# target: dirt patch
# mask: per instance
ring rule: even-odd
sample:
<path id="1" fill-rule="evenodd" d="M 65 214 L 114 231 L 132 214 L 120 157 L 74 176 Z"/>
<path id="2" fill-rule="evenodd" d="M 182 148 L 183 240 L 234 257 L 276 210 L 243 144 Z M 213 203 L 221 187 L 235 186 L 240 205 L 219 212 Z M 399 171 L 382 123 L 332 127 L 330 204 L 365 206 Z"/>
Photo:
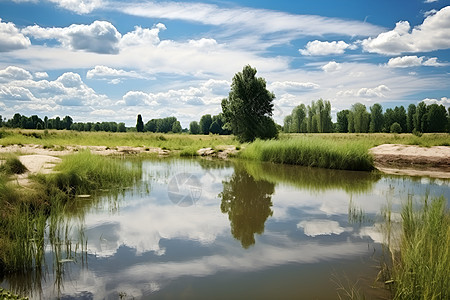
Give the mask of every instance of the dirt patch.
<path id="1" fill-rule="evenodd" d="M 437 178 L 450 178 L 450 147 L 446 146 L 422 147 L 411 145 L 389 144 L 385 144 L 373 148 L 369 150 L 372 154 L 374 158 L 375 167 L 381 171 L 390 174 L 395 174 L 415 176 L 427 176 Z"/>

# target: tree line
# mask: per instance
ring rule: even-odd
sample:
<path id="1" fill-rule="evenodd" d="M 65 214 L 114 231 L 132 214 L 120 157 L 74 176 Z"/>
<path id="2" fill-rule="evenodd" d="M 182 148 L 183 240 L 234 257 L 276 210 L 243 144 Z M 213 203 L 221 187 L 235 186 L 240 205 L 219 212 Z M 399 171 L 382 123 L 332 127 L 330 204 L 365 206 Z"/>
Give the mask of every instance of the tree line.
<path id="1" fill-rule="evenodd" d="M 27 129 L 49 129 L 64 130 L 87 131 L 95 131 L 118 132 L 125 132 L 127 131 L 125 123 L 107 122 L 89 122 L 85 123 L 79 122 L 74 123 L 72 117 L 66 116 L 63 118 L 57 117 L 49 119 L 46 115 L 43 120 L 36 115 L 33 115 L 29 117 L 16 113 L 11 119 L 5 120 L 0 115 L 0 127 Z"/>
<path id="2" fill-rule="evenodd" d="M 383 113 L 383 109 L 380 104 L 376 103 L 369 107 L 369 112 L 363 103 L 356 103 L 352 105 L 350 109 L 341 110 L 337 114 L 337 123 L 331 123 L 331 102 L 320 99 L 307 106 L 300 104 L 292 110 L 291 114 L 285 117 L 284 122 L 283 131 L 287 133 L 320 133 L 329 132 L 352 133 L 377 133 L 381 132 L 390 133 L 417 133 L 440 132 L 450 132 L 450 107 L 447 111 L 443 105 L 433 104 L 428 105 L 424 102 L 420 102 L 417 106 L 414 104 L 410 104 L 407 110 L 402 106 L 397 106 L 394 108 L 387 108 Z"/>

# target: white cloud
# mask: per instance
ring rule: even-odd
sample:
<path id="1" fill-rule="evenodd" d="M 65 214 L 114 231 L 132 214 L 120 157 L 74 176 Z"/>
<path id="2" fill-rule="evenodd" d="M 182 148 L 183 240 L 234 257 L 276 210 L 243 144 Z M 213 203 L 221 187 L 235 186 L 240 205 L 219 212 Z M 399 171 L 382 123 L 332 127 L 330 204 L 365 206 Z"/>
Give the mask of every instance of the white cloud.
<path id="1" fill-rule="evenodd" d="M 424 3 L 430 3 L 437 2 L 440 0 L 425 0 Z"/>
<path id="2" fill-rule="evenodd" d="M 127 71 L 119 69 L 116 69 L 105 66 L 95 66 L 95 68 L 88 71 L 86 76 L 88 79 L 92 79 L 109 80 L 109 82 L 113 84 L 117 84 L 121 82 L 121 79 L 127 78 L 131 78 L 144 79 L 145 77 L 138 73 L 134 71 Z"/>
<path id="3" fill-rule="evenodd" d="M 431 9 L 431 10 L 424 12 L 424 17 L 426 17 L 436 14 L 438 11 L 435 9 Z"/>
<path id="4" fill-rule="evenodd" d="M 445 64 L 437 62 L 437 58 L 436 57 L 428 58 L 428 59 L 423 56 L 422 57 L 414 56 L 404 56 L 402 57 L 390 58 L 387 64 L 388 67 L 399 68 L 403 68 L 419 66 L 432 66 L 436 67 L 440 66 L 444 66 Z"/>
<path id="5" fill-rule="evenodd" d="M 8 22 L 4 23 L 0 17 L 0 52 L 6 52 L 21 49 L 28 48 L 31 44 L 30 40 L 21 33 L 18 28 L 17 29 L 14 23 Z"/>
<path id="6" fill-rule="evenodd" d="M 443 97 L 439 99 L 431 98 L 426 98 L 421 101 L 425 102 L 428 105 L 432 104 L 436 104 L 445 106 L 446 108 L 450 107 L 450 98 L 448 97 Z"/>
<path id="7" fill-rule="evenodd" d="M 136 26 L 134 31 L 125 34 L 122 38 L 120 42 L 120 48 L 142 45 L 155 45 L 159 44 L 160 40 L 159 38 L 159 34 L 161 30 L 166 30 L 165 24 L 159 23 L 152 28 L 153 29 L 143 28 L 139 26 Z"/>
<path id="8" fill-rule="evenodd" d="M 342 54 L 344 53 L 346 49 L 350 47 L 351 46 L 343 41 L 322 42 L 317 40 L 315 40 L 307 43 L 305 49 L 300 49 L 299 52 L 303 55 L 308 55 L 306 56 L 315 55 L 325 55 L 338 54 Z"/>
<path id="9" fill-rule="evenodd" d="M 285 91 L 302 91 L 314 89 L 319 89 L 320 85 L 310 82 L 304 82 L 286 81 L 280 82 L 282 81 L 275 81 L 269 85 L 270 90 L 271 89 Z"/>
<path id="10" fill-rule="evenodd" d="M 60 7 L 77 13 L 80 14 L 84 14 L 92 12 L 95 9 L 101 7 L 102 3 L 102 0 L 47 0 L 56 4 Z"/>
<path id="11" fill-rule="evenodd" d="M 38 79 L 44 79 L 49 77 L 48 73 L 46 72 L 35 72 L 34 75 L 35 78 Z"/>
<path id="12" fill-rule="evenodd" d="M 351 90 L 341 91 L 336 94 L 339 96 L 350 96 L 366 98 L 371 98 L 373 97 L 382 98 L 386 97 L 384 93 L 384 92 L 388 92 L 391 90 L 385 85 L 380 85 L 374 88 L 361 88 L 357 90 Z"/>
<path id="13" fill-rule="evenodd" d="M 15 80 L 24 80 L 31 79 L 32 77 L 31 73 L 24 69 L 14 66 L 8 66 L 8 67 L 2 70 L 0 70 L 0 82 L 7 82 Z"/>
<path id="14" fill-rule="evenodd" d="M 450 5 L 439 10 L 433 15 L 428 16 L 421 25 L 415 27 L 411 30 L 409 22 L 405 21 L 398 22 L 393 30 L 379 34 L 376 38 L 368 38 L 362 42 L 363 49 L 369 52 L 390 55 L 394 55 L 409 52 L 427 52 L 442 49 L 446 49 L 450 48 Z"/>
<path id="15" fill-rule="evenodd" d="M 116 54 L 119 50 L 119 43 L 121 39 L 121 35 L 113 25 L 106 21 L 95 21 L 89 25 L 79 24 L 73 24 L 68 27 L 60 28 L 56 27 L 50 28 L 44 28 L 37 25 L 25 27 L 22 31 L 23 34 L 32 36 L 37 39 L 55 39 L 59 41 L 63 47 L 73 50 L 83 50 L 103 54 Z"/>
<path id="16" fill-rule="evenodd" d="M 321 67 L 322 70 L 328 73 L 334 72 L 339 70 L 340 68 L 341 70 L 341 65 L 338 63 L 334 61 L 331 61 Z"/>
<path id="17" fill-rule="evenodd" d="M 35 99 L 35 98 L 32 94 L 28 89 L 22 87 L 12 86 L 0 86 L 0 99 L 5 100 L 27 101 L 31 101 Z"/>

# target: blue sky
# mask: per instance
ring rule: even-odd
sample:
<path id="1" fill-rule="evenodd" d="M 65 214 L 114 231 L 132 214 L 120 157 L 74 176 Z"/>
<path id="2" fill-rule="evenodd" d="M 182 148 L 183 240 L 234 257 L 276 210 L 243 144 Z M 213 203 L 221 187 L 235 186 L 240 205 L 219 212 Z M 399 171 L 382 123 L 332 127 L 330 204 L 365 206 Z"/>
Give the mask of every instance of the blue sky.
<path id="1" fill-rule="evenodd" d="M 137 114 L 142 114 L 145 123 L 152 118 L 176 116 L 185 128 L 204 114 L 218 114 L 221 110 L 219 101 L 228 95 L 232 76 L 247 64 L 257 68 L 258 74 L 267 80 L 267 88 L 276 94 L 274 117 L 279 124 L 297 105 L 321 98 L 331 102 L 333 115 L 359 101 L 368 108 L 376 102 L 386 108 L 423 101 L 450 106 L 450 0 L 408 0 L 386 1 L 352 0 L 280 1 L 206 1 L 44 0 L 0 0 L 0 115 L 9 119 L 15 113 L 53 117 L 69 115 L 77 122 L 100 121 L 125 122 L 129 127 L 135 124 Z"/>

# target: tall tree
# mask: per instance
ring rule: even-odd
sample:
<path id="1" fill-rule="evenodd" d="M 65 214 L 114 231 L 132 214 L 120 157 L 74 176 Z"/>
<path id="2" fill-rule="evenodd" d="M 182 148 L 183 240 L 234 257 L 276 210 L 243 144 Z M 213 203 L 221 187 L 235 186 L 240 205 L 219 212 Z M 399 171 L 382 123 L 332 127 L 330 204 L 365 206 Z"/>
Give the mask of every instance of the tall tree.
<path id="1" fill-rule="evenodd" d="M 283 132 L 287 133 L 291 132 L 292 122 L 292 115 L 287 115 L 284 119 L 283 128 Z"/>
<path id="2" fill-rule="evenodd" d="M 189 128 L 190 134 L 200 134 L 200 127 L 197 121 L 192 121 L 190 124 Z"/>
<path id="3" fill-rule="evenodd" d="M 380 104 L 376 103 L 374 105 L 370 107 L 371 114 L 369 130 L 373 133 L 374 132 L 381 132 L 383 127 L 383 112 L 382 107 Z"/>
<path id="4" fill-rule="evenodd" d="M 273 110 L 273 102 L 275 95 L 266 89 L 266 82 L 264 78 L 256 77 L 257 70 L 248 65 L 244 67 L 242 72 L 236 73 L 232 81 L 231 90 L 228 97 L 222 100 L 222 109 L 224 117 L 226 121 L 226 125 L 237 137 L 242 142 L 252 141 L 257 138 L 271 138 L 276 137 L 277 132 L 271 129 L 276 128 L 274 122 L 271 118 Z"/>
<path id="5" fill-rule="evenodd" d="M 414 128 L 419 132 L 425 132 L 424 127 L 426 127 L 425 120 L 425 116 L 427 112 L 427 110 L 425 102 L 422 101 L 417 105 L 416 112 L 414 116 Z"/>
<path id="6" fill-rule="evenodd" d="M 209 130 L 211 126 L 212 122 L 212 118 L 210 114 L 206 114 L 201 117 L 199 125 L 200 125 L 200 129 L 202 134 L 209 134 Z"/>
<path id="7" fill-rule="evenodd" d="M 144 128 L 144 124 L 142 118 L 143 117 L 139 114 L 138 113 L 136 127 L 137 132 L 143 132 Z"/>
<path id="8" fill-rule="evenodd" d="M 294 132 L 298 133 L 302 132 L 306 132 L 306 108 L 304 104 L 299 105 L 293 109 L 291 116 L 292 122 L 290 132 Z"/>
<path id="9" fill-rule="evenodd" d="M 351 109 L 353 117 L 354 127 L 354 132 L 359 133 L 364 133 L 368 132 L 369 128 L 370 114 L 366 111 L 366 106 L 360 103 L 357 103 L 353 104 Z"/>
<path id="10" fill-rule="evenodd" d="M 446 130 L 447 121 L 446 110 L 444 106 L 436 104 L 432 104 L 427 107 L 428 113 L 428 125 L 427 132 L 445 132 Z"/>
<path id="11" fill-rule="evenodd" d="M 342 110 L 337 113 L 337 126 L 336 128 L 337 132 L 344 133 L 348 132 L 348 115 L 350 111 L 348 110 Z"/>
<path id="12" fill-rule="evenodd" d="M 181 125 L 179 121 L 175 121 L 172 126 L 171 132 L 172 131 L 174 133 L 181 133 L 182 129 Z"/>
<path id="13" fill-rule="evenodd" d="M 410 104 L 408 107 L 407 114 L 406 131 L 409 133 L 413 132 L 414 128 L 414 116 L 416 112 L 416 107 L 414 104 Z"/>
<path id="14" fill-rule="evenodd" d="M 407 129 L 407 117 L 405 108 L 402 106 L 396 106 L 394 109 L 394 122 L 396 122 L 401 126 L 402 130 L 402 132 L 405 132 Z"/>

